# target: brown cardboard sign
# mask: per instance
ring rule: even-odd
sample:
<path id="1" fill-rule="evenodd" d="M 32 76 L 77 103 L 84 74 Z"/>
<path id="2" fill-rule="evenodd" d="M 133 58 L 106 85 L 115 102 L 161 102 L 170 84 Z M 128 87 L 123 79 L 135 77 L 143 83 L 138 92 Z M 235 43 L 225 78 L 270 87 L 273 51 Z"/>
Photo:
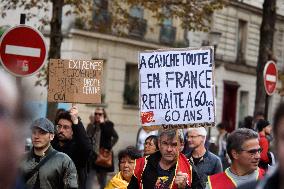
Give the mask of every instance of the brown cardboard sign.
<path id="1" fill-rule="evenodd" d="M 103 60 L 78 60 L 50 59 L 49 66 L 49 75 L 48 98 L 48 102 L 60 102 L 83 103 L 101 103 L 101 90 L 102 86 L 103 64 Z"/>

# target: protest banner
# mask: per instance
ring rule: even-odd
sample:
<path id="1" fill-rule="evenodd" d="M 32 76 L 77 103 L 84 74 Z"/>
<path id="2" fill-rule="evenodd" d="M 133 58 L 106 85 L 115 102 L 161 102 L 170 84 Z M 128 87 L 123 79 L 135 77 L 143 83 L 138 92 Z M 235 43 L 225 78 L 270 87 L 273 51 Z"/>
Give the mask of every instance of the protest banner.
<path id="1" fill-rule="evenodd" d="M 103 65 L 103 60 L 71 60 L 55 59 L 51 59 L 49 63 L 49 75 L 48 98 L 48 102 L 59 102 L 82 103 L 101 103 L 101 89 L 102 85 Z"/>
<path id="2" fill-rule="evenodd" d="M 153 51 L 147 51 L 139 53 L 139 78 L 140 98 L 139 102 L 140 110 L 140 120 L 143 127 L 156 126 L 161 126 L 165 129 L 172 128 L 179 128 L 203 126 L 215 126 L 215 102 L 214 63 L 214 51 L 213 47 L 202 47 L 200 48 L 163 50 Z"/>

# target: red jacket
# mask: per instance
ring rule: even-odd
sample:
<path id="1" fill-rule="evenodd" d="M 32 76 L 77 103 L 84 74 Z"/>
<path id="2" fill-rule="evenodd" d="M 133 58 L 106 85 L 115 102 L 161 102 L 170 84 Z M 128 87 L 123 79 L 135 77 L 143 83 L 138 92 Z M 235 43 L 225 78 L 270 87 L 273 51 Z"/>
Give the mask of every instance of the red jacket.
<path id="1" fill-rule="evenodd" d="M 186 157 L 181 153 L 180 153 L 179 157 L 178 162 L 175 169 L 175 174 L 170 186 L 170 189 L 178 189 L 178 188 L 174 181 L 175 180 L 175 176 L 179 170 L 180 171 L 188 174 L 187 181 L 187 185 L 190 186 L 191 186 L 192 178 L 192 168 L 189 163 Z M 139 187 L 141 189 L 145 188 L 144 183 L 144 182 L 148 182 L 146 181 L 141 179 L 148 162 L 147 161 L 147 157 L 141 157 L 143 158 L 136 159 L 135 163 L 134 176 L 136 177 L 138 181 Z M 152 178 L 155 179 L 157 178 Z M 156 163 L 158 163 L 157 161 Z M 155 171 L 154 169 L 153 171 Z"/>
<path id="2" fill-rule="evenodd" d="M 224 171 L 225 172 L 220 173 L 210 176 L 208 176 L 208 180 L 209 188 L 212 189 L 234 189 L 238 186 L 237 185 L 233 179 L 227 174 L 228 168 Z M 258 168 L 258 172 L 257 179 L 262 179 L 265 173 L 266 172 L 262 169 Z"/>
<path id="3" fill-rule="evenodd" d="M 260 159 L 262 162 L 269 163 L 268 153 L 269 147 L 269 142 L 265 135 L 259 133 L 259 144 L 262 149 L 262 151 L 260 155 Z"/>

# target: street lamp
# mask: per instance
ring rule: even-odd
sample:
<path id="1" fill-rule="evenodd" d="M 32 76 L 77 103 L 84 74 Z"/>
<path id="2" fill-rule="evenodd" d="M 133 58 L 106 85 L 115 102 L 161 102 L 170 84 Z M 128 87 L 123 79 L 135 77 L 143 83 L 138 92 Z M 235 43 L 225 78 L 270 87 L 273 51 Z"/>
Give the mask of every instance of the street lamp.
<path id="1" fill-rule="evenodd" d="M 220 40 L 220 38 L 222 34 L 221 32 L 215 31 L 214 32 L 213 30 L 209 32 L 208 35 L 208 41 L 205 42 L 209 45 L 215 46 L 214 47 L 214 59 L 216 59 L 216 52 L 218 44 Z M 211 127 L 209 127 L 208 132 L 208 136 L 210 141 L 211 135 Z"/>
<path id="2" fill-rule="evenodd" d="M 219 43 L 221 35 L 222 35 L 222 33 L 217 31 L 210 31 L 208 34 L 208 40 L 209 44 L 214 46 L 214 56 L 216 59 L 216 55 L 215 57 L 216 53 L 217 47 Z"/>

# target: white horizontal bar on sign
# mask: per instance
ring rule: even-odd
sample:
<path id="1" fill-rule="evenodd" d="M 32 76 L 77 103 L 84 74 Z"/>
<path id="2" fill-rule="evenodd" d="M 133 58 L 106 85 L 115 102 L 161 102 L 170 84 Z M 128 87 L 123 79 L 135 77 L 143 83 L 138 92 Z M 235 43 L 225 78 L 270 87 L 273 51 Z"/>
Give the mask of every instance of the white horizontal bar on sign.
<path id="1" fill-rule="evenodd" d="M 266 75 L 266 80 L 272 82 L 276 82 L 276 76 L 274 75 Z"/>
<path id="2" fill-rule="evenodd" d="M 20 46 L 10 45 L 6 45 L 5 52 L 6 54 L 10 54 L 26 56 L 35 57 L 40 57 L 40 55 L 41 49 L 37 48 L 28 47 Z"/>

